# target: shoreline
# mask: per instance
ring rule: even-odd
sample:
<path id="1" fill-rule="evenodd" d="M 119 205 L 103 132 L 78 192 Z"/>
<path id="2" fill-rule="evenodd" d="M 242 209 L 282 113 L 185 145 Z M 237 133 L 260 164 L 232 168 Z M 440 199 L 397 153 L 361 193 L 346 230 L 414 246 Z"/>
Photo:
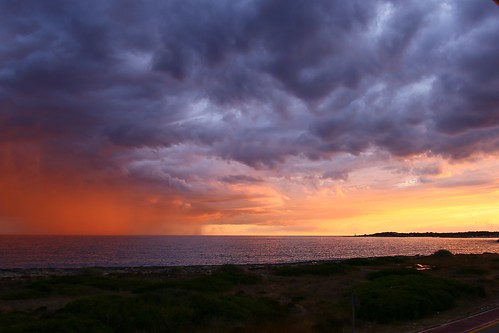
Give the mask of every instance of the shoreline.
<path id="1" fill-rule="evenodd" d="M 255 263 L 232 263 L 216 264 L 182 265 L 166 265 L 116 266 L 88 266 L 66 267 L 22 267 L 0 268 L 0 278 L 9 277 L 9 272 L 13 276 L 29 276 L 31 277 L 57 275 L 71 275 L 71 273 L 77 273 L 81 271 L 94 269 L 106 272 L 121 273 L 145 271 L 153 273 L 158 273 L 164 271 L 183 269 L 193 271 L 210 271 L 226 265 L 242 267 L 242 268 L 255 269 L 292 266 L 307 265 L 316 265 L 341 262 L 351 260 L 360 260 L 364 259 L 369 260 L 387 258 L 402 258 L 408 260 L 430 257 L 432 255 L 418 254 L 416 255 L 396 255 L 380 256 L 358 257 L 327 259 L 310 260 L 283 262 Z M 471 256 L 494 255 L 499 255 L 499 252 L 483 252 L 481 253 L 453 253 L 454 256 Z"/>
<path id="2" fill-rule="evenodd" d="M 151 266 L 91 266 L 69 267 L 51 267 L 29 268 L 0 268 L 0 278 L 19 276 L 32 277 L 44 276 L 71 275 L 86 270 L 100 270 L 104 272 L 115 273 L 143 272 L 154 273 L 159 273 L 174 270 L 184 270 L 200 272 L 207 271 L 211 271 L 226 265 L 236 266 L 248 269 L 259 269 L 279 267 L 333 263 L 354 259 L 372 259 L 377 258 L 400 257 L 411 258 L 419 256 L 386 256 L 384 257 L 358 257 L 334 259 L 300 261 L 273 263 L 254 263 L 232 264 L 232 263 L 208 265 L 173 265 L 159 266 L 155 265 Z"/>
<path id="3" fill-rule="evenodd" d="M 0 268 L 0 279 L 5 278 L 24 277 L 28 278 L 35 277 L 60 276 L 74 275 L 89 270 L 95 270 L 103 272 L 105 274 L 118 273 L 136 273 L 151 274 L 182 270 L 194 273 L 210 272 L 227 265 L 231 266 L 235 266 L 250 270 L 263 269 L 268 269 L 292 266 L 313 265 L 317 265 L 333 263 L 338 263 L 351 260 L 371 260 L 391 258 L 398 258 L 406 260 L 415 260 L 419 258 L 427 258 L 432 256 L 432 254 L 426 255 L 419 255 L 397 255 L 381 256 L 359 257 L 329 259 L 267 263 L 235 263 L 213 264 L 185 265 L 166 265 L 162 266 L 154 265 L 149 266 L 145 265 L 139 266 L 89 266 L 67 267 L 28 267 Z M 474 256 L 499 255 L 499 252 L 485 252 L 481 253 L 453 253 L 452 256 Z"/>

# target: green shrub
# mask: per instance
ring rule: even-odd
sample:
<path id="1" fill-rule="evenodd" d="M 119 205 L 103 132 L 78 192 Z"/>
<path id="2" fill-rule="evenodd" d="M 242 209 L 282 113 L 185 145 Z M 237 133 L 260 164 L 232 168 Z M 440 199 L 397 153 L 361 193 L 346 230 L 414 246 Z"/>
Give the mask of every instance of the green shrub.
<path id="1" fill-rule="evenodd" d="M 109 328 L 96 321 L 86 319 L 73 316 L 61 315 L 56 316 L 39 318 L 25 313 L 15 313 L 4 313 L 0 314 L 0 331 L 3 333 L 50 333 L 54 332 L 81 333 L 93 332 L 98 333 L 104 333 L 113 332 Z"/>
<path id="2" fill-rule="evenodd" d="M 410 275 L 416 275 L 421 274 L 423 273 L 413 268 L 397 268 L 395 269 L 386 269 L 369 273 L 366 277 L 370 280 L 374 280 L 381 277 L 397 275 L 397 276 Z"/>
<path id="3" fill-rule="evenodd" d="M 113 296 L 107 295 L 82 299 L 71 302 L 61 311 L 61 313 L 104 325 L 107 329 L 116 332 L 136 332 L 141 331 L 150 332 L 159 331 L 162 326 L 165 331 L 171 331 L 178 330 L 188 325 L 193 319 L 193 311 L 186 306 L 183 299 L 179 297 L 177 307 L 167 303 L 163 304 L 157 299 L 145 297 L 133 297 Z"/>
<path id="4" fill-rule="evenodd" d="M 405 257 L 374 257 L 372 258 L 356 258 L 333 262 L 328 262 L 316 264 L 312 264 L 290 265 L 277 268 L 274 270 L 274 274 L 282 276 L 290 276 L 313 275 L 325 276 L 344 273 L 352 266 L 371 266 L 391 264 L 397 264 L 405 262 Z"/>
<path id="5" fill-rule="evenodd" d="M 254 274 L 247 272 L 239 266 L 233 265 L 222 265 L 213 273 L 212 277 L 215 278 L 224 280 L 232 285 L 243 284 L 255 284 L 261 281 L 260 277 Z"/>
<path id="6" fill-rule="evenodd" d="M 71 296 L 86 295 L 94 293 L 96 289 L 107 291 L 130 291 L 134 289 L 151 285 L 152 282 L 135 278 L 112 276 L 101 276 L 89 273 L 91 272 L 75 275 L 50 277 L 32 282 L 28 287 L 32 291 L 34 296 L 41 297 L 51 295 L 60 295 Z"/>
<path id="7" fill-rule="evenodd" d="M 177 288 L 191 290 L 203 291 L 220 292 L 225 291 L 236 285 L 243 284 L 255 284 L 261 281 L 261 277 L 252 273 L 247 272 L 241 267 L 233 265 L 224 265 L 219 267 L 216 271 L 209 275 L 195 278 L 178 280 L 157 282 L 139 285 L 131 290 L 136 293 L 152 292 L 150 291 L 172 288 Z"/>
<path id="8" fill-rule="evenodd" d="M 464 294 L 474 293 L 476 289 L 457 281 L 434 277 L 429 275 L 421 274 L 406 274 L 402 275 L 391 275 L 381 276 L 369 282 L 354 289 L 360 302 L 359 313 L 364 318 L 382 323 L 386 323 L 399 320 L 410 320 L 420 318 L 433 313 L 451 308 L 454 304 L 457 298 Z"/>
<path id="9" fill-rule="evenodd" d="M 315 275 L 323 276 L 344 273 L 346 268 L 340 263 L 322 263 L 320 264 L 315 264 L 293 265 L 276 268 L 274 271 L 274 275 L 287 276 Z"/>
<path id="10" fill-rule="evenodd" d="M 355 258 L 349 259 L 342 261 L 342 264 L 346 265 L 355 266 L 373 266 L 391 264 L 398 264 L 406 262 L 406 258 L 401 256 L 392 256 L 390 257 L 382 257 L 360 258 Z"/>
<path id="11" fill-rule="evenodd" d="M 286 309 L 282 307 L 276 302 L 263 298 L 256 298 L 234 295 L 225 295 L 217 293 L 179 290 L 175 288 L 156 292 L 139 295 L 134 297 L 112 296 L 102 296 L 92 297 L 71 302 L 60 312 L 70 316 L 99 323 L 114 332 L 174 332 L 191 331 L 197 327 L 207 327 L 215 320 L 247 321 L 252 319 L 267 320 L 279 317 L 286 313 Z"/>
<path id="12" fill-rule="evenodd" d="M 440 249 L 432 254 L 432 256 L 437 257 L 448 257 L 453 256 L 452 252 L 451 252 L 448 250 L 444 249 Z"/>
<path id="13" fill-rule="evenodd" d="M 487 270 L 479 267 L 463 267 L 457 271 L 458 274 L 463 275 L 471 275 L 482 276 L 487 274 L 488 272 Z"/>
<path id="14" fill-rule="evenodd" d="M 0 296 L 0 300 L 17 300 L 32 299 L 36 299 L 46 297 L 46 293 L 35 290 L 23 290 L 21 291 L 9 292 L 4 294 Z"/>
<path id="15" fill-rule="evenodd" d="M 6 313 L 0 312 L 0 328 L 5 327 L 3 328 L 7 327 L 17 325 L 31 321 L 33 318 L 27 314 L 26 313 L 16 312 L 12 312 Z"/>

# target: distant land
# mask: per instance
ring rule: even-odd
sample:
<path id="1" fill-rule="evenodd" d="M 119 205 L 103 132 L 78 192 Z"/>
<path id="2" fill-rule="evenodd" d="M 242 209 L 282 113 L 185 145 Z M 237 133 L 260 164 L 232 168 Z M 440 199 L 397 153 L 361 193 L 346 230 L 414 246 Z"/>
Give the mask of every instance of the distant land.
<path id="1" fill-rule="evenodd" d="M 451 238 L 499 238 L 499 231 L 492 232 L 486 231 L 468 231 L 466 232 L 448 232 L 444 233 L 430 232 L 411 232 L 407 233 L 391 232 L 383 232 L 371 234 L 357 235 L 359 237 L 428 237 Z"/>

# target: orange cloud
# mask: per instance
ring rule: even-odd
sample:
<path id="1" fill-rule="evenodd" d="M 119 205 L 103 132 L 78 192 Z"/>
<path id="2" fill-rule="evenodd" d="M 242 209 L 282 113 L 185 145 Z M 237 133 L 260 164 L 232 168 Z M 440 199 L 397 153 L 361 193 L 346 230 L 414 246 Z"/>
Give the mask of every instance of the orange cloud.
<path id="1" fill-rule="evenodd" d="M 0 146 L 0 233 L 61 234 L 217 234 L 344 235 L 391 230 L 399 231 L 497 230 L 499 211 L 496 204 L 499 200 L 498 184 L 494 177 L 499 161 L 491 157 L 471 163 L 449 164 L 434 158 L 422 158 L 404 172 L 391 168 L 371 166 L 352 172 L 348 180 L 323 179 L 322 174 L 290 177 L 256 171 L 245 176 L 224 177 L 220 182 L 219 176 L 198 176 L 205 189 L 190 193 L 164 189 L 155 183 L 141 182 L 124 174 L 111 176 L 104 170 L 87 172 L 62 166 L 56 171 L 47 168 L 40 153 L 27 142 Z"/>

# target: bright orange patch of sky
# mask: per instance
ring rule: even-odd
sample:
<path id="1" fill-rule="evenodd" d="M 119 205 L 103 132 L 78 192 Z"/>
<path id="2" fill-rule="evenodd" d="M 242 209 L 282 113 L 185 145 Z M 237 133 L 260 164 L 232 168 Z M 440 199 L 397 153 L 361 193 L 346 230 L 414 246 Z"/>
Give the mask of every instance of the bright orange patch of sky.
<path id="1" fill-rule="evenodd" d="M 309 235 L 348 235 L 387 231 L 443 231 L 496 230 L 499 213 L 499 188 L 494 171 L 499 168 L 499 160 L 489 157 L 478 161 L 449 164 L 438 158 L 419 157 L 413 160 L 371 163 L 351 174 L 348 180 L 330 180 L 312 176 L 269 177 L 268 171 L 253 171 L 253 177 L 264 176 L 266 180 L 251 184 L 223 184 L 213 180 L 209 193 L 193 196 L 169 195 L 133 184 L 120 184 L 88 181 L 76 174 L 45 175 L 37 168 L 36 157 L 32 156 L 19 165 L 5 158 L 2 167 L 3 178 L 0 182 L 0 209 L 3 215 L 0 226 L 0 233 L 61 234 L 132 234 Z M 417 176 L 396 171 L 403 167 L 415 168 L 436 163 L 440 164 L 440 171 L 423 180 Z"/>

